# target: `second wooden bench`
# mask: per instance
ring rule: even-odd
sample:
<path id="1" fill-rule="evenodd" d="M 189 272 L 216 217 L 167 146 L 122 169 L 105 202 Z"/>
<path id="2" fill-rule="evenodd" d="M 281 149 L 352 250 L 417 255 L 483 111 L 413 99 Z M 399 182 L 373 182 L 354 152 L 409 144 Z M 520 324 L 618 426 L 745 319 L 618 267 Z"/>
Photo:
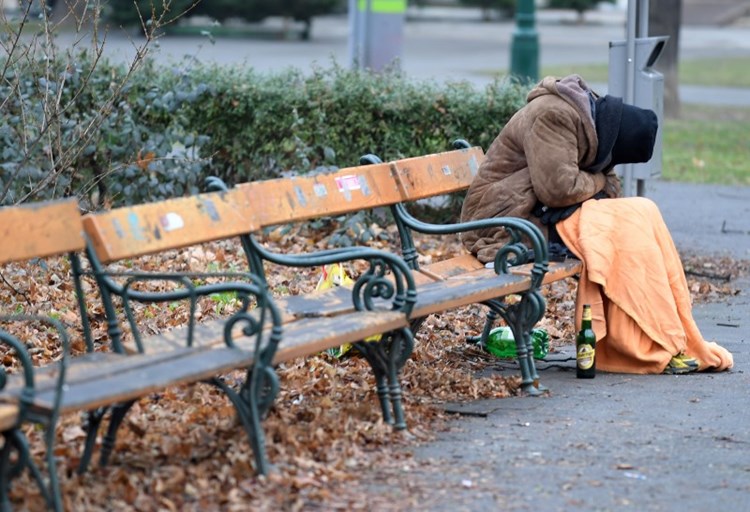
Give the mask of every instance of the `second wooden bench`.
<path id="1" fill-rule="evenodd" d="M 481 148 L 462 148 L 452 151 L 386 163 L 377 162 L 377 157 L 370 157 L 370 163 L 331 172 L 239 184 L 235 189 L 244 192 L 246 205 L 256 216 L 259 226 L 265 228 L 390 206 L 400 234 L 402 256 L 415 273 L 417 300 L 411 313 L 411 325 L 415 333 L 427 315 L 474 304 L 484 304 L 490 311 L 483 335 L 484 340 L 499 315 L 507 322 L 516 336 L 523 391 L 538 395 L 540 388 L 531 348 L 531 330 L 544 314 L 545 302 L 541 289 L 542 285 L 577 273 L 580 269 L 579 262 L 549 263 L 547 259 L 547 244 L 538 228 L 526 220 L 514 218 L 499 218 L 465 224 L 435 225 L 422 222 L 409 215 L 406 205 L 410 202 L 467 190 L 484 155 Z M 503 226 L 509 234 L 510 242 L 498 251 L 493 268 L 489 269 L 470 254 L 463 252 L 443 261 L 421 266 L 412 233 L 417 232 L 441 236 L 489 226 Z M 242 237 L 251 270 L 258 275 L 264 275 L 264 266 L 271 263 L 291 266 L 304 264 L 307 256 L 273 253 L 251 234 Z M 279 307 L 289 315 L 303 315 L 311 312 L 307 303 L 292 297 L 278 300 Z M 337 314 L 348 307 L 341 299 L 331 299 L 321 314 Z M 219 179 L 211 179 L 208 186 L 215 190 L 228 190 Z M 331 297 L 342 297 L 347 293 L 339 288 L 328 292 Z M 535 259 L 531 264 L 525 259 L 533 252 Z M 332 249 L 331 253 L 348 249 Z"/>

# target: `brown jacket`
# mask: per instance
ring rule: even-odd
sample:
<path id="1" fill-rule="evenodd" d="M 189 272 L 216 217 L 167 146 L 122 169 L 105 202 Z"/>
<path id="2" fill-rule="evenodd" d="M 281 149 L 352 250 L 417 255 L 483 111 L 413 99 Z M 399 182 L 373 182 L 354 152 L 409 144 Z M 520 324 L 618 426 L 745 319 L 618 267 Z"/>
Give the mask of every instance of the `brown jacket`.
<path id="1" fill-rule="evenodd" d="M 582 170 L 594 163 L 598 141 L 589 99 L 590 92 L 584 81 L 576 74 L 562 79 L 546 76 L 528 95 L 527 104 L 512 117 L 490 146 L 464 201 L 461 216 L 462 221 L 508 216 L 524 218 L 536 223 L 547 237 L 547 230 L 531 212 L 539 201 L 549 207 L 569 206 L 590 198 L 602 189 L 611 197 L 619 196 L 620 189 L 619 180 L 611 168 L 606 173 L 590 173 Z M 484 262 L 493 260 L 496 252 L 507 239 L 502 227 L 465 233 L 462 238 L 465 247 Z"/>

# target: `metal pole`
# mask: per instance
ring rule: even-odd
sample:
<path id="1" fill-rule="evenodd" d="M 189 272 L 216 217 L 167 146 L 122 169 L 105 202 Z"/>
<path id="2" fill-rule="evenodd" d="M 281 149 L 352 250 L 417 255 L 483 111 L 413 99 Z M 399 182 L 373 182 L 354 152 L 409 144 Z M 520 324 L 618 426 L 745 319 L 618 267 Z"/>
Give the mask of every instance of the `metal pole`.
<path id="1" fill-rule="evenodd" d="M 628 6 L 626 30 L 626 56 L 625 79 L 625 95 L 624 100 L 626 104 L 634 104 L 635 88 L 635 56 L 636 34 L 636 23 L 637 7 L 636 0 L 628 0 Z M 625 164 L 623 167 L 623 193 L 627 198 L 633 195 L 633 164 Z"/>
<path id="2" fill-rule="evenodd" d="M 353 69 L 368 69 L 371 65 L 371 48 L 372 44 L 371 37 L 372 0 L 348 0 L 349 42 L 349 51 L 350 67 Z"/>
<path id="3" fill-rule="evenodd" d="M 534 81 L 538 80 L 539 72 L 539 49 L 538 36 L 535 26 L 535 5 L 534 0 L 518 0 L 516 14 L 516 27 L 512 36 L 511 49 L 511 75 L 523 79 Z"/>
<path id="4" fill-rule="evenodd" d="M 638 17 L 639 23 L 637 35 L 638 38 L 648 37 L 649 9 L 649 0 L 639 0 L 638 11 Z"/>
<path id="5" fill-rule="evenodd" d="M 349 43 L 348 47 L 349 57 L 349 64 L 352 69 L 357 69 L 361 66 L 360 57 L 361 36 L 360 32 L 359 19 L 358 0 L 348 0 Z"/>
<path id="6" fill-rule="evenodd" d="M 361 67 L 367 69 L 372 68 L 372 43 L 371 39 L 372 27 L 372 0 L 366 0 L 366 4 L 364 12 L 362 14 L 362 31 L 364 44 L 363 44 L 361 49 L 362 57 L 362 62 Z"/>
<path id="7" fill-rule="evenodd" d="M 638 9 L 638 21 L 639 23 L 637 33 L 637 38 L 644 38 L 648 37 L 649 7 L 649 0 L 639 0 Z M 636 195 L 640 197 L 645 196 L 645 180 L 641 179 L 636 179 Z M 635 73 L 633 76 L 633 83 L 635 83 Z"/>

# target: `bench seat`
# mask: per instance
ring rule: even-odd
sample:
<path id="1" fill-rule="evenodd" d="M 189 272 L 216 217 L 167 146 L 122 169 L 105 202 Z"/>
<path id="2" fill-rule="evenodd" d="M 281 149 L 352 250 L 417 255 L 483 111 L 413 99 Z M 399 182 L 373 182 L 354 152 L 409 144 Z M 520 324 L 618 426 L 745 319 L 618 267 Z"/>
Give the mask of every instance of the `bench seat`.
<path id="1" fill-rule="evenodd" d="M 183 348 L 157 354 L 145 354 L 129 355 L 109 353 L 92 353 L 72 358 L 66 372 L 65 387 L 60 408 L 61 413 L 95 409 L 133 400 L 164 389 L 170 386 L 194 382 L 210 378 L 222 372 L 251 365 L 254 359 L 252 352 L 226 347 L 211 351 L 204 348 Z M 54 407 L 56 377 L 52 371 L 39 371 L 36 375 L 36 392 L 30 409 L 31 413 L 50 414 Z M 8 391 L 2 396 L 18 397 L 20 386 L 14 384 L 15 379 L 10 379 Z"/>
<path id="2" fill-rule="evenodd" d="M 284 336 L 276 351 L 273 361 L 276 364 L 319 352 L 348 343 L 356 342 L 377 334 L 408 327 L 408 319 L 403 313 L 396 311 L 352 311 L 349 304 L 349 313 L 339 313 L 334 316 L 321 316 L 319 311 L 299 314 L 300 319 L 283 325 Z M 187 332 L 187 327 L 171 329 L 168 333 L 143 340 L 148 353 L 167 353 L 184 349 Z M 223 336 L 224 321 L 216 320 L 195 325 L 195 347 L 221 349 L 226 348 Z M 233 338 L 238 348 L 251 354 L 254 349 L 254 341 L 233 332 Z M 130 353 L 137 354 L 136 346 L 132 342 L 123 344 Z"/>
<path id="3" fill-rule="evenodd" d="M 0 406 L 0 431 L 5 431 L 9 430 L 15 426 L 18 420 L 19 411 L 19 407 L 17 405 L 10 403 L 2 403 Z"/>
<path id="4" fill-rule="evenodd" d="M 511 268 L 511 274 L 495 274 L 494 270 L 486 268 L 472 256 L 442 261 L 432 265 L 426 266 L 415 272 L 415 280 L 417 284 L 417 300 L 411 314 L 411 318 L 418 318 L 457 307 L 473 304 L 501 296 L 516 294 L 528 290 L 530 284 L 531 264 Z M 324 316 L 335 316 L 351 310 L 351 290 L 339 287 L 330 289 L 315 295 L 299 296 L 291 296 L 277 299 L 276 303 L 287 317 Z M 581 269 L 581 261 L 571 259 L 563 262 L 551 262 L 543 280 L 544 285 L 578 274 Z"/>

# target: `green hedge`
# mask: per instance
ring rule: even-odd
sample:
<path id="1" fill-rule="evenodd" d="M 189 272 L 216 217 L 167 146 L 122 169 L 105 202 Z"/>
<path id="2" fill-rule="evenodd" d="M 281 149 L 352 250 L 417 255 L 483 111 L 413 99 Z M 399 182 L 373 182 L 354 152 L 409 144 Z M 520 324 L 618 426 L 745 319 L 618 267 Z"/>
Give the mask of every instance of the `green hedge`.
<path id="1" fill-rule="evenodd" d="M 385 160 L 446 150 L 451 140 L 462 137 L 477 145 L 488 146 L 511 115 L 523 104 L 528 88 L 522 85 L 495 83 L 479 91 L 466 82 L 447 84 L 410 80 L 395 71 L 378 74 L 347 69 L 334 65 L 328 68 L 318 68 L 308 75 L 292 70 L 269 75 L 239 68 L 226 69 L 211 67 L 195 70 L 194 79 L 210 85 L 202 100 L 192 105 L 185 114 L 192 126 L 200 126 L 209 139 L 203 150 L 212 156 L 211 171 L 230 182 L 248 181 L 273 177 L 284 171 L 306 172 L 321 167 L 355 165 L 362 154 L 373 153 Z"/>
<path id="2" fill-rule="evenodd" d="M 3 110 L 0 119 L 0 204 L 47 199 L 75 194 L 91 200 L 92 206 L 130 204 L 198 192 L 201 177 L 208 169 L 208 160 L 200 157 L 200 147 L 208 139 L 193 129 L 182 114 L 183 106 L 198 101 L 206 87 L 193 82 L 190 76 L 174 72 L 166 72 L 150 60 L 129 78 L 125 67 L 102 60 L 95 63 L 83 52 L 49 64 L 42 55 L 36 60 L 16 61 L 7 68 L 0 85 Z M 5 65 L 0 58 L 0 70 Z"/>
<path id="3" fill-rule="evenodd" d="M 522 105 L 529 86 L 496 83 L 479 91 L 464 83 L 442 84 L 409 80 L 396 72 L 377 74 L 348 70 L 334 65 L 305 74 L 291 70 L 272 74 L 259 74 L 251 69 L 194 64 L 187 70 L 183 64 L 163 65 L 149 61 L 128 79 L 126 88 L 116 96 L 112 109 L 106 112 L 92 137 L 82 144 L 81 132 L 113 94 L 113 84 L 124 79 L 126 69 L 105 61 L 97 64 L 89 78 L 84 55 L 62 86 L 68 88 L 61 97 L 75 98 L 57 119 L 63 152 L 72 156 L 64 167 L 39 133 L 44 115 L 42 106 L 56 90 L 41 82 L 45 69 L 25 69 L 21 75 L 7 74 L 0 86 L 0 97 L 7 98 L 0 123 L 0 204 L 74 194 L 91 199 L 92 207 L 138 203 L 198 192 L 206 175 L 218 175 L 230 184 L 279 176 L 290 171 L 303 173 L 323 167 L 356 165 L 361 154 L 375 153 L 385 160 L 446 150 L 453 139 L 461 137 L 486 148 L 512 114 Z M 46 184 L 32 196 L 24 195 L 42 183 Z"/>

